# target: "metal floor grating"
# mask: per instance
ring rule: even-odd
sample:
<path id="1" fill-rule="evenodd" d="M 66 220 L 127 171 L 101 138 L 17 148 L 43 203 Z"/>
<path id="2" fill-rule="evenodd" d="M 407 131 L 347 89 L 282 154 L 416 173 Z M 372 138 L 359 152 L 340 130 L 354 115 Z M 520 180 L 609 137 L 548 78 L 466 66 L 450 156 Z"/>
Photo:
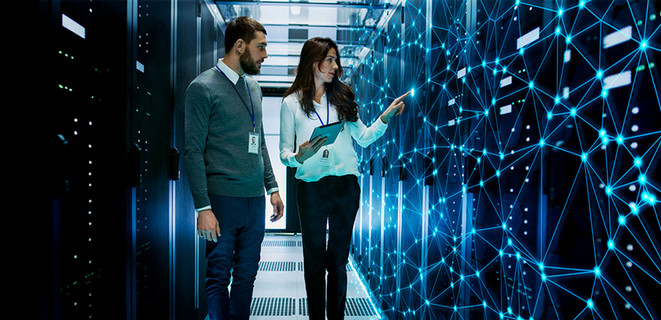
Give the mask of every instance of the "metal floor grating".
<path id="1" fill-rule="evenodd" d="M 293 316 L 295 313 L 295 298 L 277 297 L 256 297 L 252 299 L 251 306 L 251 316 Z"/>
<path id="2" fill-rule="evenodd" d="M 347 298 L 345 305 L 345 316 L 349 317 L 352 316 L 375 316 L 376 314 L 371 307 L 367 298 Z M 298 309 L 299 315 L 308 316 L 308 309 L 307 298 L 298 298 Z"/>
<path id="3" fill-rule="evenodd" d="M 296 266 L 296 262 L 290 261 L 260 261 L 258 271 L 297 271 Z"/>
<path id="4" fill-rule="evenodd" d="M 302 247 L 302 241 L 290 240 L 266 240 L 262 242 L 262 247 Z"/>
<path id="5" fill-rule="evenodd" d="M 347 298 L 345 309 L 345 316 L 375 316 L 376 314 L 373 309 L 370 305 L 368 298 Z"/>

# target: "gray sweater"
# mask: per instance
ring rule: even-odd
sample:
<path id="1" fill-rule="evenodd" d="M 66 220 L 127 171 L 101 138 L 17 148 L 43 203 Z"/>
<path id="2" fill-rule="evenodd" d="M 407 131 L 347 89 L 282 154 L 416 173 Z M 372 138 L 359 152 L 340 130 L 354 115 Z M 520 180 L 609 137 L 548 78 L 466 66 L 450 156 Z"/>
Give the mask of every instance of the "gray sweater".
<path id="1" fill-rule="evenodd" d="M 195 78 L 187 88 L 185 102 L 185 142 L 184 157 L 195 208 L 202 208 L 210 205 L 208 194 L 237 197 L 254 197 L 264 195 L 265 189 L 270 190 L 277 187 L 264 138 L 262 123 L 262 98 L 260 86 L 254 79 L 244 76 L 250 88 L 254 110 L 255 132 L 261 135 L 261 146 L 257 154 L 249 154 L 248 149 L 249 132 L 253 131 L 252 119 L 246 106 L 232 86 L 234 86 L 217 68 L 211 68 Z M 245 103 L 251 108 L 251 99 L 244 88 L 240 88 L 242 82 L 238 82 L 236 87 L 243 96 Z"/>

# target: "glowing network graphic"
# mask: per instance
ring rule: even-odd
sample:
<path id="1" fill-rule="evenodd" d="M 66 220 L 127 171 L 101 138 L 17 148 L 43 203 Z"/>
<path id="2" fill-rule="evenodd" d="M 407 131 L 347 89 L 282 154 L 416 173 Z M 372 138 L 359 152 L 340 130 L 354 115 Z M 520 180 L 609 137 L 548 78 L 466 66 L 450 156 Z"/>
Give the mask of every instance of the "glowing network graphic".
<path id="1" fill-rule="evenodd" d="M 350 79 L 356 91 L 363 120 L 376 119 L 388 102 L 408 90 L 413 90 L 405 114 L 395 119 L 383 139 L 359 153 L 362 160 L 362 207 L 356 222 L 352 253 L 384 315 L 392 319 L 659 319 L 658 294 L 661 289 L 661 220 L 659 213 L 661 182 L 657 164 L 661 158 L 661 102 L 659 69 L 661 4 L 649 1 L 417 1 L 398 2 L 382 32 L 370 42 L 372 50 Z"/>

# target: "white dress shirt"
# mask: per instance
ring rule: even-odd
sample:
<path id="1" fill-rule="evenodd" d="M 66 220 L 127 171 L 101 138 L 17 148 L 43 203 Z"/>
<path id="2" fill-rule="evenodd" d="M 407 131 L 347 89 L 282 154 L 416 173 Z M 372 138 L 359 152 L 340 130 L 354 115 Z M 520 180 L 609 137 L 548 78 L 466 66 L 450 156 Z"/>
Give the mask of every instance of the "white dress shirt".
<path id="1" fill-rule="evenodd" d="M 345 121 L 343 128 L 333 144 L 321 147 L 317 153 L 300 164 L 295 158 L 298 146 L 309 139 L 315 127 L 338 121 L 338 115 L 335 106 L 331 104 L 327 105 L 326 95 L 321 96 L 320 103 L 312 101 L 317 113 L 308 117 L 302 108 L 297 94 L 291 94 L 283 99 L 280 115 L 280 158 L 284 165 L 297 168 L 296 178 L 308 182 L 317 181 L 326 176 L 339 176 L 351 174 L 359 176 L 357 155 L 354 149 L 352 138 L 362 147 L 366 147 L 381 137 L 387 128 L 386 124 L 378 118 L 369 128 L 359 119 L 355 122 Z M 328 150 L 328 159 L 323 159 L 324 150 Z M 321 122 L 318 118 L 317 114 L 321 117 Z"/>

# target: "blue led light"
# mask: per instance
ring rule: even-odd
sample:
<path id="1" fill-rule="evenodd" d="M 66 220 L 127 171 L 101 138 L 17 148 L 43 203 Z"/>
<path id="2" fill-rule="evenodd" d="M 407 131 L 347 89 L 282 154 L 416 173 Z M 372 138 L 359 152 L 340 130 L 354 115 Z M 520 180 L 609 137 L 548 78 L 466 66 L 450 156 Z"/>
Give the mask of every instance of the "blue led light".
<path id="1" fill-rule="evenodd" d="M 613 249 L 615 247 L 614 242 L 612 239 L 609 239 L 607 242 L 607 246 L 609 249 Z"/>
<path id="2" fill-rule="evenodd" d="M 642 195 L 642 199 L 651 205 L 654 205 L 656 202 L 656 196 L 648 192 L 644 192 Z"/>
<path id="3" fill-rule="evenodd" d="M 625 225 L 626 223 L 626 217 L 621 215 L 618 218 L 618 223 L 621 225 Z"/>

